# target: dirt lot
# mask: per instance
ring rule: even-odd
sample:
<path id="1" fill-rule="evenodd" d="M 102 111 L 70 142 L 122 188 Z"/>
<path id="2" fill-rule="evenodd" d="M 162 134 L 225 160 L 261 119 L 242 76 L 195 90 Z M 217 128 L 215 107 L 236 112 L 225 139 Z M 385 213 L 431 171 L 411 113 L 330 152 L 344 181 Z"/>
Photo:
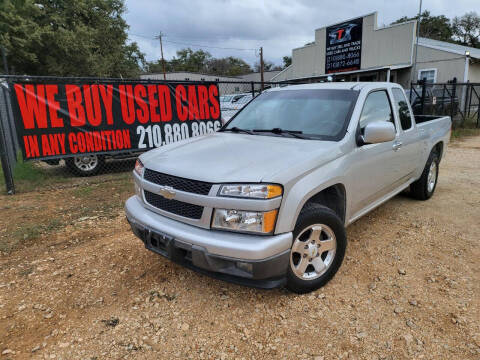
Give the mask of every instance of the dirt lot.
<path id="1" fill-rule="evenodd" d="M 122 204 L 132 191 L 129 174 L 108 174 L 89 179 L 77 179 L 51 187 L 46 186 L 14 196 L 0 196 L 0 359 L 45 358 L 49 359 L 190 358 L 211 359 L 250 358 L 329 359 L 480 359 L 480 136 L 453 143 L 441 167 L 440 181 L 433 199 L 426 202 L 417 202 L 402 194 L 349 227 L 347 256 L 337 276 L 325 287 L 311 294 L 300 296 L 281 290 L 265 291 L 237 286 L 208 278 L 178 266 L 146 250 L 130 231 L 123 214 Z"/>

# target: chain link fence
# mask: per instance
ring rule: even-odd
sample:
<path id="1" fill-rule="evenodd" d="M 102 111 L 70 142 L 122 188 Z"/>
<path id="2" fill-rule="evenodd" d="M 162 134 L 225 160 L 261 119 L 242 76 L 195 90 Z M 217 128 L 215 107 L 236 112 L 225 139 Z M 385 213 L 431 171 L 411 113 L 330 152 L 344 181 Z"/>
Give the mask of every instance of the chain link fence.
<path id="1" fill-rule="evenodd" d="M 454 128 L 480 128 L 480 83 L 459 83 L 454 80 L 446 83 L 429 83 L 425 81 L 421 81 L 411 84 L 411 88 L 407 91 L 413 111 L 415 115 L 446 115 L 452 117 L 452 123 Z"/>
<path id="2" fill-rule="evenodd" d="M 132 79 L 36 77 L 20 76 L 0 76 L 0 154 L 1 162 L 0 187 L 10 193 L 31 191 L 43 186 L 58 186 L 107 181 L 120 178 L 127 180 L 139 154 L 149 150 L 192 137 L 216 131 L 254 98 L 266 89 L 300 83 L 294 82 L 209 81 L 165 81 Z M 432 84 L 421 81 L 413 84 L 407 92 L 415 114 L 434 114 L 451 116 L 455 127 L 480 127 L 480 83 L 438 83 Z M 62 153 L 62 144 L 72 139 L 59 138 L 54 127 L 46 135 L 35 140 L 46 146 L 37 145 L 33 138 L 18 133 L 23 114 L 18 113 L 21 104 L 33 118 L 42 117 L 52 120 L 51 107 L 42 108 L 46 104 L 56 104 L 58 112 L 57 120 L 62 118 L 67 119 L 73 115 L 66 110 L 71 104 L 67 101 L 73 101 L 83 113 L 74 115 L 94 123 L 97 117 L 111 119 L 112 123 L 123 117 L 131 117 L 136 125 L 132 130 L 132 136 L 138 144 L 127 146 L 130 140 L 120 130 L 112 132 L 102 130 L 100 136 L 87 128 L 77 132 L 73 142 L 82 150 L 80 154 Z M 162 123 L 161 107 L 158 103 L 161 99 L 159 86 L 166 86 L 171 96 L 178 96 L 175 91 L 180 86 L 186 89 L 181 103 L 198 118 L 202 110 L 202 97 L 199 88 L 214 85 L 218 91 L 214 95 L 218 102 L 219 116 L 213 120 L 197 121 L 184 121 L 193 125 Z M 38 101 L 20 104 L 13 89 L 17 83 L 23 86 L 24 94 L 28 97 L 29 86 L 44 86 L 41 94 L 37 93 L 32 96 Z M 64 87 L 81 88 L 83 98 L 76 98 L 68 99 L 67 92 L 54 93 L 49 85 L 59 85 Z M 104 107 L 96 107 L 98 100 L 105 105 L 109 101 L 131 104 L 124 109 L 109 114 Z M 38 153 L 36 157 L 29 156 L 25 151 L 35 152 L 39 146 L 45 151 L 47 155 Z M 150 91 L 154 86 L 158 93 L 151 97 Z M 114 94 L 109 95 L 108 86 L 113 86 Z M 190 87 L 197 87 L 193 93 L 188 93 Z M 302 83 L 310 83 L 315 81 L 306 79 Z M 21 149 L 26 142 L 27 148 Z M 125 97 L 121 100 L 123 90 Z"/>

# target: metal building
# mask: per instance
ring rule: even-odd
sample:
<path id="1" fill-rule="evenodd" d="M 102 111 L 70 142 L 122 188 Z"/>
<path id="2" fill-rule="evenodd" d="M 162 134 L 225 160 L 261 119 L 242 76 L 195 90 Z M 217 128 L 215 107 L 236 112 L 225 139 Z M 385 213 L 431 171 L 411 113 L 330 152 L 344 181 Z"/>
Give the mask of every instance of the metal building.
<path id="1" fill-rule="evenodd" d="M 445 82 L 455 79 L 460 82 L 480 82 L 480 49 L 424 38 L 418 38 L 417 62 L 415 67 L 416 28 L 417 22 L 413 21 L 382 27 L 377 26 L 377 11 L 364 16 L 320 28 L 315 30 L 315 38 L 313 42 L 292 50 L 292 64 L 277 75 L 273 77 L 272 81 L 298 80 L 303 81 L 307 79 L 320 80 L 332 74 L 336 80 L 355 81 L 388 81 L 397 82 L 406 87 L 413 81 L 426 78 L 428 82 Z"/>

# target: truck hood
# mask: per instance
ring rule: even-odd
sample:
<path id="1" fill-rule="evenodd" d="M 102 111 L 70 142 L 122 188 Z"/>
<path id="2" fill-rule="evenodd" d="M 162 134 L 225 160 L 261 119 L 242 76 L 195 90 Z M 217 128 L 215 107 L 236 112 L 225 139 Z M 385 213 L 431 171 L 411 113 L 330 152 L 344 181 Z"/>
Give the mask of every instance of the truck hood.
<path id="1" fill-rule="evenodd" d="M 140 158 L 145 167 L 160 172 L 176 176 L 215 183 L 250 182 L 272 181 L 282 175 L 283 183 L 300 174 L 293 174 L 288 178 L 289 169 L 302 163 L 308 163 L 310 167 L 317 167 L 336 158 L 341 155 L 340 149 L 337 142 L 299 139 L 283 137 L 241 134 L 235 133 L 218 132 L 209 135 L 193 138 L 158 148 L 142 154 Z"/>

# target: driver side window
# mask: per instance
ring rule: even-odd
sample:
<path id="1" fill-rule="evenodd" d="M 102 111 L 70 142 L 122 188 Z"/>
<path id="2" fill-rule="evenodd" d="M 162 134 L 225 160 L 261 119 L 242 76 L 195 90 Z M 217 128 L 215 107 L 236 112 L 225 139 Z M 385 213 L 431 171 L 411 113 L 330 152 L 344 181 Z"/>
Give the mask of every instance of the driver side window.
<path id="1" fill-rule="evenodd" d="M 370 93 L 367 97 L 364 104 L 360 118 L 360 129 L 363 130 L 368 123 L 378 121 L 383 121 L 392 122 L 395 126 L 392 110 L 388 96 L 386 90 L 382 90 L 376 91 Z"/>

